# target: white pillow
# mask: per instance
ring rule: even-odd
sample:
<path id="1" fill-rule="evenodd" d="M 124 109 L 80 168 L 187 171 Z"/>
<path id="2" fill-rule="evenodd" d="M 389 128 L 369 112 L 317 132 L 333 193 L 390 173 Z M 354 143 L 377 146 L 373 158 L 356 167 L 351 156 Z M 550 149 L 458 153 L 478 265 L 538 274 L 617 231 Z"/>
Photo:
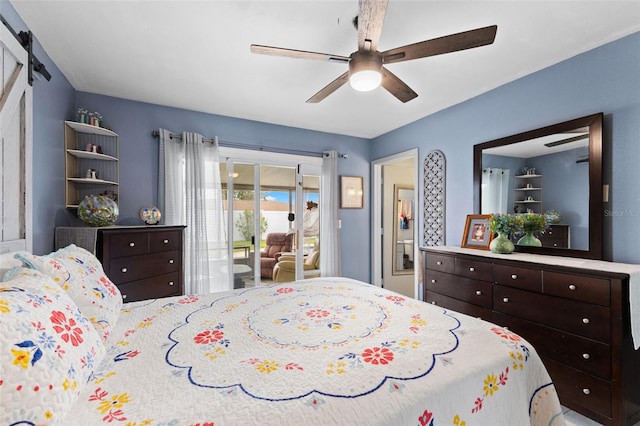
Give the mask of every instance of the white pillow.
<path id="1" fill-rule="evenodd" d="M 55 424 L 60 422 L 67 414 L 105 353 L 103 342 L 92 325 L 70 298 L 51 278 L 35 270 L 20 268 L 11 280 L 0 283 L 0 376 L 0 424 Z"/>
<path id="2" fill-rule="evenodd" d="M 9 252 L 0 254 L 0 282 L 6 273 L 11 269 L 17 266 L 21 266 L 22 262 L 18 259 L 15 258 L 15 255 L 19 252 Z"/>
<path id="3" fill-rule="evenodd" d="M 20 253 L 16 256 L 26 265 L 48 275 L 69 294 L 71 298 L 94 326 L 103 340 L 107 339 L 120 314 L 123 302 L 120 291 L 105 274 L 99 260 L 90 252 L 73 244 L 67 247 L 45 256 L 38 256 L 26 253 Z"/>

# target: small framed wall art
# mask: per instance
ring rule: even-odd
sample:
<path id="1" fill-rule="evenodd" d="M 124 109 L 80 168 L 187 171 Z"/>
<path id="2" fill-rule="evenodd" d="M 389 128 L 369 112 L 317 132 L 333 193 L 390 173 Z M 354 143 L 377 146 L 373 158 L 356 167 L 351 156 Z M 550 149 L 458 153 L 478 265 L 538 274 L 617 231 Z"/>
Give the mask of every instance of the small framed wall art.
<path id="1" fill-rule="evenodd" d="M 351 176 L 340 176 L 341 190 L 341 203 L 340 208 L 347 209 L 352 209 L 363 208 L 363 177 Z"/>
<path id="2" fill-rule="evenodd" d="M 466 248 L 489 250 L 489 246 L 493 238 L 493 233 L 490 229 L 490 215 L 467 215 L 461 247 Z"/>

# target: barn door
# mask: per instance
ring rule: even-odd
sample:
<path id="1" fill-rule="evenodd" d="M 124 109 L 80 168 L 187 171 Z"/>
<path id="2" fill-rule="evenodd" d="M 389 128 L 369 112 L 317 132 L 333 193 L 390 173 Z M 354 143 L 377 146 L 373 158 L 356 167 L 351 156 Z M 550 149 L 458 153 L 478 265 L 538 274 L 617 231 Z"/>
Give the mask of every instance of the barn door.
<path id="1" fill-rule="evenodd" d="M 32 89 L 28 82 L 28 57 L 26 51 L 5 26 L 1 24 L 0 29 L 0 173 L 0 225 L 0 252 L 20 250 L 32 250 L 31 161 L 32 133 Z"/>

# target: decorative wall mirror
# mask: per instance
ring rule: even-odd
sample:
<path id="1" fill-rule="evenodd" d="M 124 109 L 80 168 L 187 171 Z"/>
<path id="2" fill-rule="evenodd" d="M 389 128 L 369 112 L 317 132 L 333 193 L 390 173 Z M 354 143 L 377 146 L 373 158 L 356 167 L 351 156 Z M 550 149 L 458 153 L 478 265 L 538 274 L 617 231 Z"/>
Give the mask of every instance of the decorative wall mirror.
<path id="1" fill-rule="evenodd" d="M 598 259 L 602 259 L 602 210 L 603 192 L 602 169 L 602 113 L 600 113 L 479 144 L 474 146 L 474 210 L 478 214 L 532 212 L 545 214 L 556 222 L 542 239 L 543 247 L 516 246 L 516 251 L 553 255 Z"/>
<path id="2" fill-rule="evenodd" d="M 414 217 L 415 213 L 413 204 L 414 196 L 414 190 L 413 186 L 394 185 L 394 212 L 395 224 L 393 228 L 393 275 L 408 275 L 414 273 L 414 228 L 415 224 Z"/>

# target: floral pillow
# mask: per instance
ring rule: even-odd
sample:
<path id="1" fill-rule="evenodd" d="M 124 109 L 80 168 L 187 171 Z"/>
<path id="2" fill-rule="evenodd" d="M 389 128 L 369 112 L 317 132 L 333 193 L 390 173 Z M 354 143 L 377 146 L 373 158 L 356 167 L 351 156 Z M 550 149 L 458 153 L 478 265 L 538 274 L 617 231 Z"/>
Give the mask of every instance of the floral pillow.
<path id="1" fill-rule="evenodd" d="M 67 294 L 46 275 L 31 269 L 21 268 L 13 274 L 13 279 L 0 283 L 0 384 L 0 424 L 43 424 L 60 423 L 75 401 L 105 353 L 103 342 L 91 324 Z"/>
<path id="2" fill-rule="evenodd" d="M 26 253 L 20 253 L 15 256 L 26 265 L 48 275 L 66 291 L 82 312 L 92 323 L 102 338 L 106 340 L 116 322 L 121 310 L 123 302 L 121 294 L 118 289 L 105 274 L 99 260 L 90 252 L 73 244 L 67 247 L 45 256 L 38 256 Z"/>

